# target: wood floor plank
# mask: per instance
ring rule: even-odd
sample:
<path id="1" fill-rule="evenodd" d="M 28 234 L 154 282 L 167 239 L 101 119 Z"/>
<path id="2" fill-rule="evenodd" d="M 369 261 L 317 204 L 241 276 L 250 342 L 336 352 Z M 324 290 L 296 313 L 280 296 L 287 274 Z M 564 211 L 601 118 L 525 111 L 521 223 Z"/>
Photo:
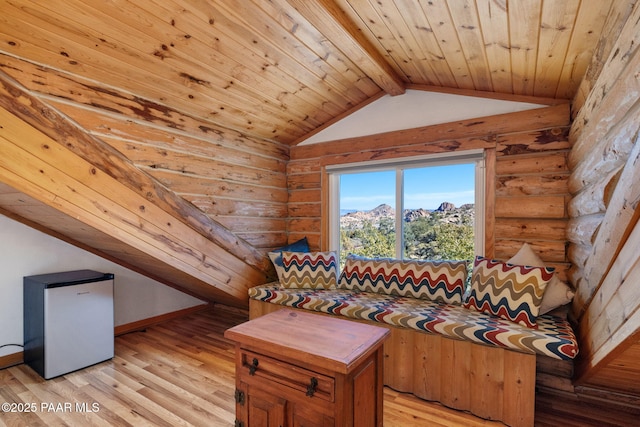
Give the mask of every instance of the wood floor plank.
<path id="1" fill-rule="evenodd" d="M 104 412 L 108 412 L 110 417 L 118 419 L 113 425 L 118 426 L 132 426 L 151 427 L 156 426 L 142 415 L 136 411 L 135 405 L 131 405 L 123 395 L 115 393 L 113 388 L 105 384 L 100 380 L 92 375 L 86 375 L 90 383 L 82 387 L 82 391 L 90 398 L 92 403 L 95 402 L 99 403 L 99 416 L 102 417 Z"/>
<path id="2" fill-rule="evenodd" d="M 47 381 L 38 376 L 31 368 L 23 364 L 0 370 L 0 403 L 36 404 L 36 411 L 0 412 L 0 427 L 97 426 L 150 427 L 165 426 L 232 427 L 235 419 L 235 365 L 234 344 L 223 337 L 225 330 L 247 320 L 247 311 L 216 305 L 212 309 L 165 322 L 142 330 L 121 335 L 115 339 L 115 357 L 111 360 Z M 505 426 L 499 422 L 487 420 L 384 387 L 384 427 L 454 427 Z M 538 393 L 536 400 L 536 426 L 626 426 L 638 419 L 637 415 L 611 411 L 573 399 L 563 399 Z M 89 411 L 95 404 L 98 411 Z"/>

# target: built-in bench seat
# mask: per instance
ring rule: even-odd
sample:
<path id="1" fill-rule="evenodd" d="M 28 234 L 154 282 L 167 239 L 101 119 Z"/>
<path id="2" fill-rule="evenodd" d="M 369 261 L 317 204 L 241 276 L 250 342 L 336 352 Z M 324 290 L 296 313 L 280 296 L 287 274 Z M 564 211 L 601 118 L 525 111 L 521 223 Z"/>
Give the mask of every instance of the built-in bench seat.
<path id="1" fill-rule="evenodd" d="M 476 257 L 470 286 L 466 282 L 469 264 L 464 261 L 413 261 L 348 257 L 344 269 L 338 274 L 336 253 L 270 252 L 280 281 L 249 288 L 249 313 L 251 319 L 284 308 L 312 311 L 322 315 L 340 316 L 355 321 L 372 323 L 390 329 L 391 335 L 384 345 L 384 384 L 392 388 L 428 400 L 434 400 L 452 408 L 468 411 L 480 417 L 501 421 L 510 426 L 533 426 L 535 409 L 536 361 L 564 363 L 574 358 L 578 352 L 576 336 L 565 317 L 539 313 L 544 293 L 554 273 L 543 266 L 531 267 L 542 262 L 534 258 L 526 243 L 510 264 Z M 565 286 L 552 286 L 561 304 L 565 304 Z"/>

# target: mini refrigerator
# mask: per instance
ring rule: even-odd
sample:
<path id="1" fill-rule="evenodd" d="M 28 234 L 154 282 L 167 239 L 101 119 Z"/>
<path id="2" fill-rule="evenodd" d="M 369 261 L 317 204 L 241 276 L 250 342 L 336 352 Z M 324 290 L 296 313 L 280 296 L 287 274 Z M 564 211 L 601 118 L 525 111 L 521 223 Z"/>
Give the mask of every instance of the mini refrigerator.
<path id="1" fill-rule="evenodd" d="M 45 379 L 49 379 L 113 358 L 114 354 L 114 307 L 113 303 L 114 283 L 114 274 L 89 270 L 79 270 L 23 277 L 24 311 L 24 362 L 30 366 Z"/>

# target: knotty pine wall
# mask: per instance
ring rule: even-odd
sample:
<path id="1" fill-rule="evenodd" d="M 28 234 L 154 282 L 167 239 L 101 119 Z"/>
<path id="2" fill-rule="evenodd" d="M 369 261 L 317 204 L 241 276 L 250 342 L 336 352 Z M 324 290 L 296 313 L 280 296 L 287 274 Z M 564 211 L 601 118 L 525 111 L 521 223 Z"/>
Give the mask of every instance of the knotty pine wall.
<path id="1" fill-rule="evenodd" d="M 483 118 L 319 144 L 293 147 L 287 170 L 289 197 L 289 242 L 307 236 L 313 249 L 328 249 L 325 179 L 324 166 L 364 161 L 390 159 L 410 156 L 484 148 L 487 156 L 486 231 L 485 256 L 506 259 L 515 254 L 523 242 L 529 242 L 545 261 L 558 269 L 563 277 L 569 266 L 566 253 L 566 235 L 569 170 L 567 164 L 569 149 L 568 136 L 570 117 L 568 104 L 563 104 L 529 111 L 499 115 Z"/>
<path id="2" fill-rule="evenodd" d="M 640 67 L 640 6 L 636 3 L 626 21 L 617 39 L 603 41 L 582 86 L 589 95 L 577 97 L 575 105 L 577 113 L 570 132 L 571 151 L 568 163 L 572 171 L 568 185 L 572 198 L 568 206 L 570 221 L 568 229 L 569 256 L 572 266 L 569 276 L 578 289 L 572 308 L 578 322 L 578 329 L 581 346 L 577 372 L 579 383 L 640 395 L 640 367 L 638 363 L 640 327 L 640 227 L 638 223 L 640 195 L 640 84 L 638 71 Z"/>

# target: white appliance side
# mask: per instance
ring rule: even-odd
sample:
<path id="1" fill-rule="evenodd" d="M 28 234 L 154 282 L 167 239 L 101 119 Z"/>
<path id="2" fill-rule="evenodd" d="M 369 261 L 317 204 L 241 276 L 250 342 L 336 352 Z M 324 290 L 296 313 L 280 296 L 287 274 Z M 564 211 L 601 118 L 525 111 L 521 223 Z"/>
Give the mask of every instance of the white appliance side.
<path id="1" fill-rule="evenodd" d="M 114 280 L 109 280 L 68 285 L 44 289 L 44 377 L 48 379 L 110 359 L 114 357 L 114 315 L 113 294 Z"/>

